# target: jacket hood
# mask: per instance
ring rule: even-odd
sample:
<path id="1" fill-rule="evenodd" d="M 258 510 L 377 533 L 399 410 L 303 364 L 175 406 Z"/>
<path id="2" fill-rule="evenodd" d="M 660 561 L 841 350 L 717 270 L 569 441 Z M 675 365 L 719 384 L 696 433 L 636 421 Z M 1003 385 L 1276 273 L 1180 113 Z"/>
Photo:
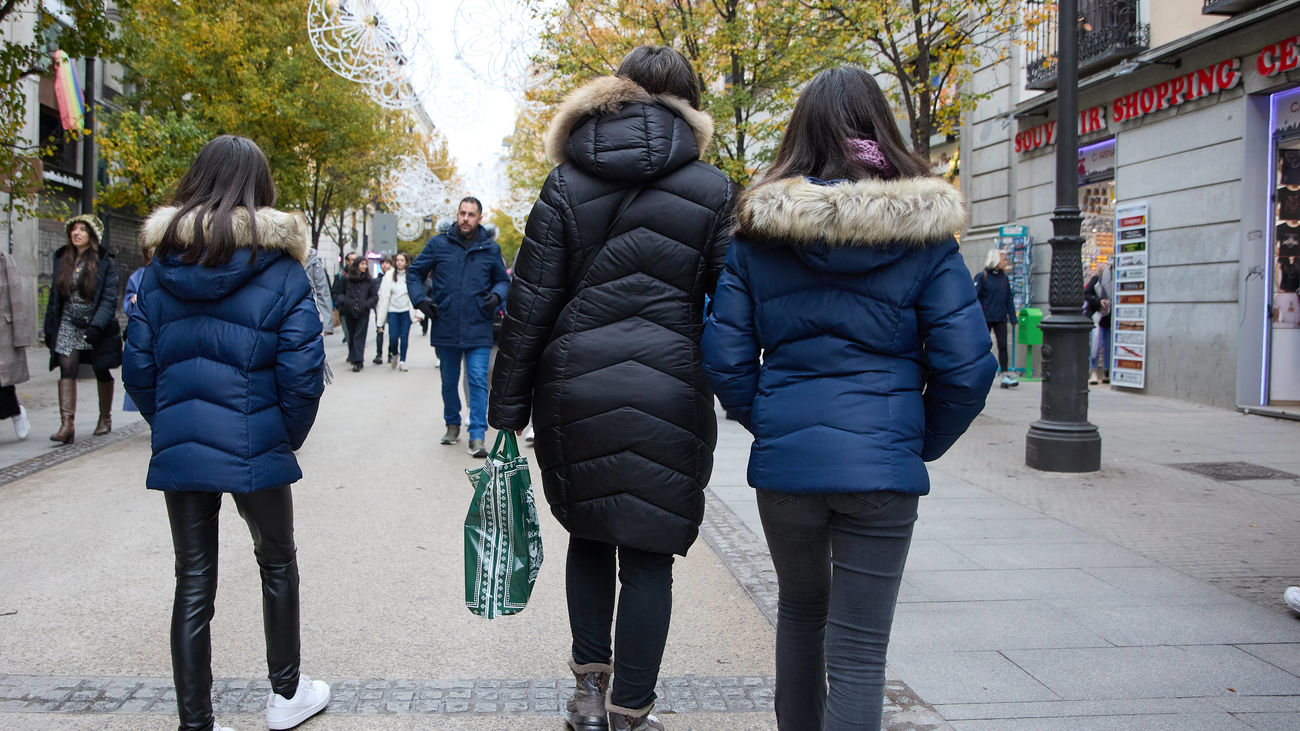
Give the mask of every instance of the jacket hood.
<path id="1" fill-rule="evenodd" d="M 572 92 L 561 104 L 546 134 L 546 154 L 556 164 L 570 162 L 601 178 L 631 181 L 653 179 L 696 159 L 708 148 L 713 136 L 713 120 L 708 114 L 695 109 L 678 96 L 652 94 L 631 80 L 616 76 L 598 77 Z"/>
<path id="2" fill-rule="evenodd" d="M 251 266 L 249 262 L 253 254 L 250 218 L 246 209 L 238 208 L 233 212 L 233 226 L 237 249 L 229 262 L 213 267 L 197 264 L 183 264 L 176 255 L 155 259 L 152 266 L 157 267 L 157 276 L 162 286 L 179 298 L 190 300 L 211 300 L 223 298 L 239 288 L 285 255 L 304 265 L 308 257 L 310 229 L 302 213 L 290 213 L 262 207 L 253 214 L 258 236 L 258 252 Z M 180 210 L 175 207 L 165 207 L 156 210 L 145 222 L 141 235 L 142 244 L 151 254 L 159 246 L 168 227 Z M 191 212 L 182 219 L 177 230 L 178 240 L 187 245 L 193 242 L 195 213 Z"/>
<path id="3" fill-rule="evenodd" d="M 937 178 L 876 179 L 822 183 L 798 177 L 761 184 L 744 193 L 736 205 L 737 234 L 757 241 L 788 245 L 811 267 L 831 271 L 865 271 L 888 264 L 914 250 L 948 242 L 966 223 L 966 212 L 959 192 L 951 185 Z"/>

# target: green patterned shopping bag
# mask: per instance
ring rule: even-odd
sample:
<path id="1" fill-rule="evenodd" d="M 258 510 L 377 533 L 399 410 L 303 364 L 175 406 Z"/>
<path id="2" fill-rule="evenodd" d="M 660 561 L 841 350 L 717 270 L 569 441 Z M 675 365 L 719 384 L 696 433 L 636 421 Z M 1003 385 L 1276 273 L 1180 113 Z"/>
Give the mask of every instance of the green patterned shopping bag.
<path id="1" fill-rule="evenodd" d="M 475 492 L 465 520 L 465 581 L 466 605 L 472 613 L 489 618 L 515 614 L 524 609 L 543 561 L 543 551 L 527 460 L 519 454 L 515 434 L 502 430 L 482 467 L 466 471 Z"/>

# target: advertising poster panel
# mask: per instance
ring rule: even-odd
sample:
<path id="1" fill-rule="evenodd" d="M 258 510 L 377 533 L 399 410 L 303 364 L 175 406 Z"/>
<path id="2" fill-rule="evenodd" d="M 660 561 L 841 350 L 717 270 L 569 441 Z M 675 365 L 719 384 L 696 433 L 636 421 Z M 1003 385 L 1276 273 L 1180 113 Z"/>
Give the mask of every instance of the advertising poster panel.
<path id="1" fill-rule="evenodd" d="M 1115 288 L 1112 319 L 1112 353 L 1111 386 L 1140 389 L 1145 388 L 1147 307 L 1149 219 L 1147 202 L 1116 204 L 1115 214 L 1116 249 L 1115 254 Z"/>

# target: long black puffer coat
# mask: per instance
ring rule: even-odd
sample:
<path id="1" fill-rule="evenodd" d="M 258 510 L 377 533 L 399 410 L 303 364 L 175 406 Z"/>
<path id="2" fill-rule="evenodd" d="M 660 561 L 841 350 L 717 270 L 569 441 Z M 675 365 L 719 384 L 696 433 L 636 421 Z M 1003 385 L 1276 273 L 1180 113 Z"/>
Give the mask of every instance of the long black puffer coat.
<path id="1" fill-rule="evenodd" d="M 704 510 L 704 489 L 711 475 L 716 434 L 713 398 L 703 374 L 700 348 L 705 298 L 716 287 L 729 243 L 733 186 L 719 170 L 697 159 L 712 137 L 712 119 L 676 97 L 653 96 L 628 79 L 602 76 L 574 92 L 560 108 L 547 136 L 547 154 L 560 165 L 551 172 L 531 213 L 516 265 L 494 371 L 488 423 L 499 429 L 521 430 L 532 418 L 545 493 L 556 517 L 575 536 L 648 551 L 685 554 L 696 538 Z M 602 248 L 600 241 L 628 192 L 641 189 L 615 224 Z M 590 251 L 600 249 L 583 274 Z"/>

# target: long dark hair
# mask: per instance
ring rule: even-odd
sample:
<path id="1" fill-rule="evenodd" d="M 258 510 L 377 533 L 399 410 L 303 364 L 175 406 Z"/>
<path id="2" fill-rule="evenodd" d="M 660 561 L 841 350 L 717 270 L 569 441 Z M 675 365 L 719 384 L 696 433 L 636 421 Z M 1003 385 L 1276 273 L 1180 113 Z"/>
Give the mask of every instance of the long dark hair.
<path id="1" fill-rule="evenodd" d="M 347 278 L 353 281 L 364 281 L 370 277 L 369 271 L 362 271 L 362 265 L 368 266 L 368 260 L 363 256 L 357 256 L 347 268 Z"/>
<path id="2" fill-rule="evenodd" d="M 88 299 L 93 297 L 97 282 L 97 274 L 99 255 L 99 239 L 91 226 L 82 222 L 76 222 L 68 231 L 69 242 L 60 258 L 58 270 L 55 280 L 60 292 L 65 297 L 70 296 L 75 285 L 84 297 Z M 71 229 L 81 225 L 88 233 L 88 245 L 84 251 L 79 254 L 76 248 L 71 242 Z M 85 261 L 81 278 L 74 283 L 76 264 Z"/>
<path id="3" fill-rule="evenodd" d="M 624 77 L 638 84 L 652 94 L 665 94 L 675 96 L 688 102 L 693 109 L 700 109 L 702 85 L 698 74 L 688 59 L 677 50 L 667 46 L 655 46 L 645 45 L 635 48 L 625 56 L 616 72 L 618 76 Z"/>
<path id="4" fill-rule="evenodd" d="M 223 134 L 205 145 L 191 166 L 178 182 L 171 203 L 179 210 L 170 223 L 157 250 L 158 257 L 180 253 L 182 263 L 191 264 L 201 261 L 205 266 L 217 266 L 230 261 L 238 245 L 233 220 L 237 208 L 244 208 L 251 241 L 250 265 L 254 263 L 259 243 L 255 213 L 258 208 L 273 206 L 276 196 L 268 162 L 259 147 L 251 139 Z M 178 225 L 188 214 L 193 214 L 193 241 L 186 243 L 178 240 Z"/>
<path id="5" fill-rule="evenodd" d="M 852 139 L 874 140 L 901 178 L 932 176 L 928 161 L 910 150 L 900 132 L 885 95 L 873 77 L 861 68 L 847 66 L 820 71 L 807 85 L 800 95 L 792 112 L 773 164 L 764 176 L 764 182 L 793 177 L 814 177 L 825 180 L 877 178 L 882 176 L 877 170 L 861 161 L 849 145 Z"/>

